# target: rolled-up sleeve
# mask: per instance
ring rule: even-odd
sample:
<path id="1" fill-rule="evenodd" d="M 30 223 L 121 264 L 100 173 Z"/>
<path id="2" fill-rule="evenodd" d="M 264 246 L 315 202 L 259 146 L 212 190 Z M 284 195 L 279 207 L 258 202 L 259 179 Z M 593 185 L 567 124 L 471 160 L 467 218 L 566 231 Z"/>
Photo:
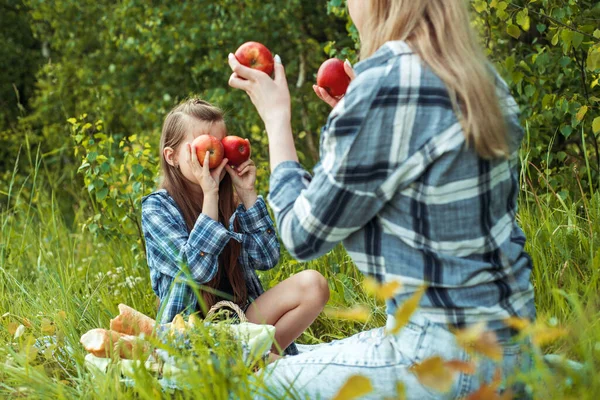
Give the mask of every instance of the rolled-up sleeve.
<path id="1" fill-rule="evenodd" d="M 155 268 L 162 273 L 174 278 L 187 269 L 192 279 L 200 285 L 209 281 L 215 276 L 218 269 L 218 257 L 231 238 L 229 231 L 221 224 L 204 214 L 200 214 L 192 230 L 188 233 L 185 226 L 179 223 L 173 217 L 156 196 L 151 196 L 142 203 L 142 220 L 149 260 Z"/>
<path id="2" fill-rule="evenodd" d="M 264 200 L 260 195 L 255 204 L 247 210 L 241 203 L 234 215 L 237 219 L 240 227 L 240 235 L 237 235 L 242 244 L 242 250 L 239 261 L 245 265 L 257 270 L 267 270 L 276 266 L 279 260 L 280 252 L 280 247 L 278 238 L 271 218 L 268 211 Z M 233 233 L 233 225 L 230 229 Z"/>
<path id="3" fill-rule="evenodd" d="M 381 114 L 387 112 L 378 96 L 380 78 L 368 73 L 358 77 L 351 90 L 332 112 L 322 133 L 321 150 L 321 160 L 315 169 L 313 177 L 296 162 L 285 162 L 277 166 L 271 176 L 269 202 L 275 213 L 278 229 L 284 244 L 294 257 L 300 260 L 309 260 L 320 256 L 331 250 L 338 243 L 362 227 L 376 215 L 386 201 L 379 191 L 393 167 L 388 159 L 379 160 L 376 156 L 389 152 L 389 139 L 384 131 L 392 128 L 391 123 Z"/>

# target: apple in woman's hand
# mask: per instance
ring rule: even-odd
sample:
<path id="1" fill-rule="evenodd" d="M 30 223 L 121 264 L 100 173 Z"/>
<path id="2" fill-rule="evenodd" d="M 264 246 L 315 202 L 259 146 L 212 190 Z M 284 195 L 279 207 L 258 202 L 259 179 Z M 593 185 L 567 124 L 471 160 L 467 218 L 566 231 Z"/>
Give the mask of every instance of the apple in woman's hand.
<path id="1" fill-rule="evenodd" d="M 251 148 L 249 140 L 236 136 L 226 136 L 221 141 L 223 145 L 225 156 L 229 161 L 229 164 L 235 166 L 239 166 L 250 158 L 251 152 Z"/>
<path id="2" fill-rule="evenodd" d="M 332 59 L 326 60 L 320 67 L 317 74 L 317 85 L 325 89 L 331 96 L 336 97 L 343 96 L 346 92 L 351 80 L 345 71 L 344 66 L 344 62 L 333 57 Z"/>
<path id="3" fill-rule="evenodd" d="M 223 145 L 220 140 L 213 136 L 208 134 L 198 136 L 191 144 L 195 148 L 199 163 L 203 166 L 205 158 L 206 152 L 210 152 L 209 161 L 209 169 L 213 169 L 220 165 L 224 158 L 224 150 Z"/>
<path id="4" fill-rule="evenodd" d="M 274 72 L 274 58 L 268 48 L 262 44 L 257 42 L 246 42 L 237 49 L 235 53 L 235 56 L 242 65 L 265 72 L 269 76 Z"/>

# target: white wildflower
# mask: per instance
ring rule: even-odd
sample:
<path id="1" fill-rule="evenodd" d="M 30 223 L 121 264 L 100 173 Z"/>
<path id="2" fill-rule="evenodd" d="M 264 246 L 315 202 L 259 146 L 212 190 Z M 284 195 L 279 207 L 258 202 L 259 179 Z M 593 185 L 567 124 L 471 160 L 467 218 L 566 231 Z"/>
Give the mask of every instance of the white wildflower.
<path id="1" fill-rule="evenodd" d="M 15 332 L 14 337 L 15 339 L 19 338 L 23 334 L 25 330 L 25 326 L 21 324 L 22 325 L 19 325 Z"/>

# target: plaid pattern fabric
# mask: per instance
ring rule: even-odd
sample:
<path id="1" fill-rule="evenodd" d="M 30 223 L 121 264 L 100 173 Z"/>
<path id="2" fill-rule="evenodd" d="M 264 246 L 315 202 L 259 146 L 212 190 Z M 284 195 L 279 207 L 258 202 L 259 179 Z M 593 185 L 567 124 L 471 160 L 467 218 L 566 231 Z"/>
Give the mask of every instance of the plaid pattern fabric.
<path id="1" fill-rule="evenodd" d="M 507 123 L 511 155 L 509 160 L 483 160 L 468 146 L 445 85 L 403 41 L 387 43 L 368 59 L 356 65 L 357 76 L 346 95 L 333 110 L 321 135 L 321 159 L 312 176 L 296 162 L 283 162 L 271 174 L 269 202 L 275 212 L 278 228 L 284 244 L 294 257 L 301 260 L 313 259 L 327 253 L 341 240 L 356 265 L 364 273 L 381 281 L 399 280 L 404 285 L 387 304 L 389 315 L 423 284 L 429 285 L 420 305 L 422 313 L 435 323 L 459 326 L 486 320 L 490 329 L 501 329 L 503 320 L 510 316 L 533 318 L 535 314 L 533 288 L 530 281 L 531 259 L 524 250 L 525 238 L 515 219 L 518 193 L 518 150 L 524 134 L 519 122 L 519 110 L 506 85 L 497 75 L 497 91 Z"/>
<path id="2" fill-rule="evenodd" d="M 228 242 L 233 238 L 243 244 L 239 261 L 244 270 L 250 298 L 257 298 L 264 291 L 254 270 L 266 270 L 274 267 L 279 261 L 279 242 L 263 199 L 260 196 L 255 205 L 247 210 L 241 204 L 231 219 L 228 229 L 218 222 L 203 214 L 199 216 L 193 229 L 188 233 L 183 217 L 172 197 L 164 190 L 160 190 L 144 198 L 142 202 L 142 226 L 145 236 L 148 262 L 153 290 L 160 298 L 162 314 L 158 317 L 162 323 L 169 323 L 178 313 L 189 313 L 198 310 L 198 301 L 191 287 L 186 283 L 188 279 L 200 285 L 210 281 L 216 274 L 218 267 L 218 257 Z M 237 233 L 232 229 L 235 216 L 239 221 L 241 232 Z"/>

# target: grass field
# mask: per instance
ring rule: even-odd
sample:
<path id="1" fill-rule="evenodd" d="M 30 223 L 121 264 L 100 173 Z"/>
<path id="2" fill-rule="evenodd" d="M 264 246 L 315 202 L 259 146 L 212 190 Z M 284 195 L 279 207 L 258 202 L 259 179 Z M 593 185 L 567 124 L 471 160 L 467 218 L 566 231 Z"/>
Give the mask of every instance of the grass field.
<path id="1" fill-rule="evenodd" d="M 121 384 L 117 372 L 99 376 L 91 375 L 83 365 L 85 352 L 79 343 L 80 335 L 92 328 L 108 327 L 109 319 L 118 313 L 117 304 L 125 303 L 151 316 L 155 315 L 156 306 L 143 256 L 135 241 L 103 239 L 78 228 L 85 216 L 76 214 L 74 226 L 68 226 L 60 212 L 47 181 L 33 161 L 27 185 L 14 184 L 5 195 L 6 205 L 0 216 L 0 397 L 63 398 L 154 398 L 163 392 L 149 373 L 141 370 L 134 376 L 134 388 Z M 600 392 L 600 259 L 598 225 L 600 214 L 600 196 L 597 192 L 585 200 L 563 199 L 551 191 L 532 190 L 528 168 L 523 173 L 523 191 L 520 203 L 519 220 L 528 238 L 527 248 L 534 261 L 533 278 L 540 321 L 567 328 L 569 333 L 544 349 L 545 353 L 562 354 L 583 364 L 580 371 L 557 367 L 549 369 L 540 361 L 532 373 L 524 377 L 534 398 L 547 399 L 555 398 L 592 399 Z M 362 278 L 341 246 L 322 258 L 306 264 L 296 262 L 285 253 L 276 269 L 261 276 L 267 287 L 296 272 L 308 268 L 319 270 L 330 282 L 331 296 L 330 307 L 349 307 L 364 303 L 374 314 L 368 322 L 347 321 L 321 316 L 300 339 L 300 343 L 316 343 L 341 338 L 382 324 L 385 318 L 383 305 L 366 295 L 361 287 Z M 176 398 L 247 398 L 253 381 L 251 370 L 239 361 L 232 361 L 230 355 L 240 350 L 233 342 L 216 347 L 215 356 L 220 362 L 196 362 L 197 370 L 190 371 L 184 379 L 196 389 L 173 392 Z M 49 335 L 57 339 L 56 346 L 45 351 L 36 351 L 35 339 Z M 207 348 L 201 348 L 198 353 L 207 357 Z"/>

